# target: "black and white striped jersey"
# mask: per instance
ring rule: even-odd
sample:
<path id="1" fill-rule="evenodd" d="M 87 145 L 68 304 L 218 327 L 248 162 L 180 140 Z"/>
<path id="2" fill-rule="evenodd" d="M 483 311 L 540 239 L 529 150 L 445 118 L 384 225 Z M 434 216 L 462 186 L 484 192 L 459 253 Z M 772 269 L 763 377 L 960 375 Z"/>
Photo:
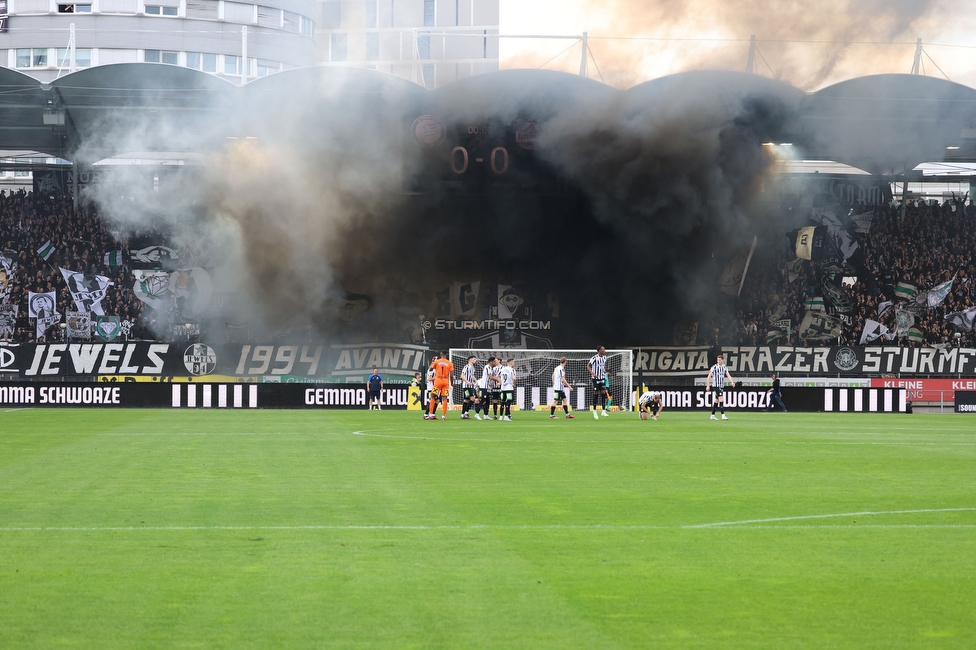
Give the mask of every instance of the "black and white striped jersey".
<path id="1" fill-rule="evenodd" d="M 718 364 L 716 363 L 711 367 L 710 372 L 712 379 L 711 386 L 714 388 L 724 388 L 728 373 L 727 366 Z"/>
<path id="2" fill-rule="evenodd" d="M 484 390 L 489 390 L 491 386 L 489 379 L 491 372 L 491 366 L 484 366 L 482 376 L 478 383 L 478 387 Z"/>
<path id="3" fill-rule="evenodd" d="M 501 374 L 502 366 L 488 366 L 489 376 L 493 381 L 489 382 L 487 388 L 490 390 L 500 390 Z"/>
<path id="4" fill-rule="evenodd" d="M 607 359 L 606 355 L 595 354 L 589 361 L 589 365 L 591 366 L 596 379 L 603 379 L 606 375 L 606 365 Z"/>
<path id="5" fill-rule="evenodd" d="M 470 365 L 466 365 L 462 371 L 462 378 L 465 387 L 474 387 L 476 383 L 476 372 L 474 366 Z"/>
<path id="6" fill-rule="evenodd" d="M 553 388 L 556 391 L 564 390 L 563 380 L 566 374 L 565 369 L 562 365 L 558 365 L 555 369 L 552 376 Z"/>

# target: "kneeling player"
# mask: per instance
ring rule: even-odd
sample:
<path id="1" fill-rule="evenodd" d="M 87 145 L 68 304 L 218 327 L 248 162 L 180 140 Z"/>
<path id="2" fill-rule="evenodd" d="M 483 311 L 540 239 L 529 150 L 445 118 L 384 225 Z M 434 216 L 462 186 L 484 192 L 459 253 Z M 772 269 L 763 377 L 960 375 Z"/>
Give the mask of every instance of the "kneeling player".
<path id="1" fill-rule="evenodd" d="M 652 391 L 645 391 L 641 396 L 639 401 L 640 419 L 646 420 L 649 412 L 652 420 L 657 420 L 659 415 L 663 410 L 662 396 L 660 392 Z"/>
<path id="2" fill-rule="evenodd" d="M 566 379 L 566 369 L 567 357 L 561 357 L 559 364 L 555 369 L 552 376 L 553 388 L 553 402 L 550 408 L 550 419 L 556 419 L 555 411 L 557 407 L 561 405 L 567 419 L 574 419 L 574 416 L 568 412 L 569 396 L 572 388 Z"/>

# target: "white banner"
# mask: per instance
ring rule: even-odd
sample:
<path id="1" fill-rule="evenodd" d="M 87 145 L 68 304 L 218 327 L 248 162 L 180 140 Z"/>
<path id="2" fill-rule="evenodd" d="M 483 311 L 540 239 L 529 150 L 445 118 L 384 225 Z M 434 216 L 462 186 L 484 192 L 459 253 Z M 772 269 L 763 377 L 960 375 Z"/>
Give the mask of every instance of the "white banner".
<path id="1" fill-rule="evenodd" d="M 36 334 L 39 339 L 51 325 L 60 321 L 62 315 L 56 311 L 56 292 L 51 292 L 37 293 L 29 292 L 28 301 L 28 313 L 30 318 L 36 319 Z"/>
<path id="2" fill-rule="evenodd" d="M 105 296 L 107 287 L 115 285 L 108 277 L 92 274 L 86 274 L 61 268 L 60 271 L 67 285 L 78 310 L 82 312 L 89 312 L 99 315 L 105 315 L 101 303 Z"/>

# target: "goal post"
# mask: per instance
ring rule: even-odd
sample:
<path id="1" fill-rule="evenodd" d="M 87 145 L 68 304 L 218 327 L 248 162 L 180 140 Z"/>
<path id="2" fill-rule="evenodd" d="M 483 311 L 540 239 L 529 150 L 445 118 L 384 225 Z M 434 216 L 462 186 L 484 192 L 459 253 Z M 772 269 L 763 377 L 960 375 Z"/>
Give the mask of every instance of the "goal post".
<path id="1" fill-rule="evenodd" d="M 487 359 L 492 356 L 501 359 L 503 366 L 509 358 L 515 359 L 516 381 L 516 405 L 523 410 L 547 410 L 553 396 L 552 373 L 562 357 L 567 357 L 566 378 L 573 389 L 569 396 L 570 408 L 579 411 L 591 409 L 595 403 L 591 376 L 586 366 L 596 350 L 548 350 L 451 348 L 448 353 L 455 368 L 454 389 L 451 396 L 452 405 L 460 402 L 461 376 L 461 372 L 471 356 L 476 357 L 476 378 L 480 379 Z M 632 369 L 633 365 L 633 350 L 606 350 L 606 373 L 609 380 L 609 392 L 612 398 L 610 409 L 633 410 L 633 393 Z"/>

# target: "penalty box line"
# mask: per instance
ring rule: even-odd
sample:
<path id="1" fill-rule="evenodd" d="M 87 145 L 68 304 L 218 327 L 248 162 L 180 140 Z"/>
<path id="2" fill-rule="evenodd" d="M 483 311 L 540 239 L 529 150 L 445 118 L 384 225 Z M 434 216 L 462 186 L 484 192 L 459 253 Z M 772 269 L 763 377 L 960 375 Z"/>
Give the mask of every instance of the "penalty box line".
<path id="1" fill-rule="evenodd" d="M 669 526 L 661 525 L 594 524 L 508 525 L 475 524 L 471 525 L 293 525 L 175 526 L 37 527 L 0 527 L 0 532 L 60 531 L 65 532 L 158 531 L 231 531 L 264 530 L 299 531 L 303 530 L 366 531 L 459 531 L 580 530 L 696 530 L 720 528 L 794 528 L 976 528 L 976 524 L 880 524 L 812 526 L 777 526 L 778 523 L 835 518 L 959 512 L 976 512 L 976 507 L 920 509 L 881 511 L 866 511 L 742 520 Z"/>

